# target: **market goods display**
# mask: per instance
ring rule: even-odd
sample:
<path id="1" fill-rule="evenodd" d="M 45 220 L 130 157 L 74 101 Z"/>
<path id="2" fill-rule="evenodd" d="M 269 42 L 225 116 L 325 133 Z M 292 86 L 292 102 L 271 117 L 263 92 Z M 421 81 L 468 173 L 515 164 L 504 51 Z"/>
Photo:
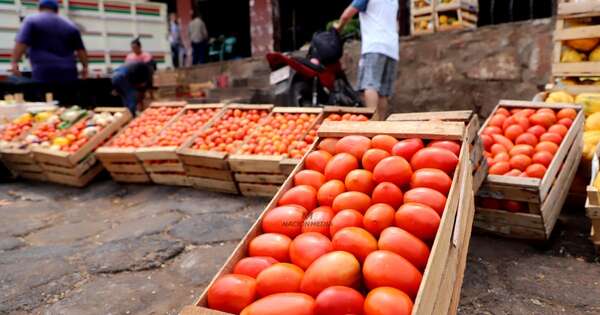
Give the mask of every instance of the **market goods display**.
<path id="1" fill-rule="evenodd" d="M 489 169 L 487 178 L 478 193 L 478 209 L 475 225 L 482 229 L 511 237 L 538 239 L 547 239 L 551 233 L 568 192 L 574 177 L 581 158 L 583 143 L 583 128 L 584 114 L 580 107 L 575 105 L 511 101 L 501 101 L 484 125 L 480 132 Z"/>
<path id="2" fill-rule="evenodd" d="M 212 309 L 235 314 L 278 314 L 434 314 L 437 307 L 449 314 L 458 292 L 429 291 L 433 284 L 424 277 L 426 271 L 434 267 L 430 256 L 439 258 L 445 269 L 457 268 L 457 277 L 448 284 L 451 289 L 462 273 L 459 260 L 445 264 L 448 252 L 432 251 L 433 244 L 449 237 L 456 211 L 467 204 L 456 201 L 458 177 L 470 176 L 469 165 L 450 149 L 436 147 L 436 141 L 373 133 L 377 130 L 390 130 L 366 121 L 369 136 L 363 136 L 358 129 L 346 136 L 328 137 L 328 130 L 337 130 L 341 125 L 328 123 L 321 128 L 322 135 L 318 144 L 324 150 L 315 150 L 305 157 L 302 169 L 296 171 L 277 195 L 270 208 L 263 213 L 255 228 L 243 242 L 244 246 L 226 264 L 229 268 L 215 278 L 198 304 Z M 406 142 L 422 143 L 422 147 L 409 158 L 393 154 L 393 147 Z M 362 159 L 371 150 L 383 150 L 389 155 L 376 163 L 372 171 L 363 168 Z M 464 127 L 452 124 L 447 132 L 461 138 Z M 444 140 L 459 147 L 461 157 L 467 153 L 456 140 Z M 467 233 L 462 226 L 456 228 L 462 239 Z M 321 155 L 312 162 L 308 159 L 315 151 Z M 391 127 L 405 125 L 401 123 L 383 123 Z M 430 130 L 431 125 L 421 123 L 421 129 Z M 441 269 L 428 273 L 441 277 Z M 440 155 L 453 159 L 440 162 Z M 460 246 L 460 261 L 466 253 Z M 448 303 L 433 303 L 438 297 Z M 469 216 L 466 212 L 463 220 L 468 221 Z"/>
<path id="3" fill-rule="evenodd" d="M 201 108 L 199 109 L 189 109 L 168 127 L 162 131 L 160 133 L 156 139 L 147 146 L 159 146 L 164 147 L 169 146 L 178 147 L 202 127 L 222 109 L 220 108 Z"/>
<path id="4" fill-rule="evenodd" d="M 17 140 L 22 136 L 26 134 L 32 127 L 35 123 L 39 123 L 44 121 L 53 115 L 51 112 L 42 112 L 36 114 L 26 113 L 20 116 L 9 123 L 0 127 L 0 141 L 5 142 L 9 142 Z"/>
<path id="5" fill-rule="evenodd" d="M 176 115 L 180 112 L 182 108 L 177 106 L 166 106 L 162 107 L 151 107 L 145 110 L 140 116 L 135 119 L 120 133 L 107 144 L 107 147 L 130 148 L 137 148 L 143 146 L 161 131 L 166 124 L 168 122 Z"/>

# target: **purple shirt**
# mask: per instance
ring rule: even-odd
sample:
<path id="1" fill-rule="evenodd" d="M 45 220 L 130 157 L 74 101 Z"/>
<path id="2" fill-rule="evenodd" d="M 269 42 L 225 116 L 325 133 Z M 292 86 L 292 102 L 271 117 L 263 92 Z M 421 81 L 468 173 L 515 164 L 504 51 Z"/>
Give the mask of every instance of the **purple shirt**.
<path id="1" fill-rule="evenodd" d="M 85 48 L 79 31 L 75 24 L 68 20 L 56 14 L 48 12 L 42 12 L 26 17 L 16 38 L 17 42 L 25 44 L 29 47 L 28 51 L 33 73 L 33 79 L 39 81 L 49 83 L 56 83 L 73 81 L 77 80 L 77 69 L 74 51 Z"/>

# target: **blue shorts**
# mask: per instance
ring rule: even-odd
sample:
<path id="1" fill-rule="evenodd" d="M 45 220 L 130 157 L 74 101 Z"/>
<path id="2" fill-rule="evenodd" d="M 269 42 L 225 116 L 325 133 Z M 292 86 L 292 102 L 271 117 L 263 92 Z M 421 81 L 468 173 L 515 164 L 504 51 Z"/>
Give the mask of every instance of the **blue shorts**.
<path id="1" fill-rule="evenodd" d="M 359 62 L 358 77 L 358 90 L 363 91 L 367 89 L 372 89 L 378 91 L 379 96 L 390 97 L 393 93 L 395 80 L 397 75 L 397 60 L 394 59 L 382 54 L 376 53 L 367 53 L 362 55 Z"/>

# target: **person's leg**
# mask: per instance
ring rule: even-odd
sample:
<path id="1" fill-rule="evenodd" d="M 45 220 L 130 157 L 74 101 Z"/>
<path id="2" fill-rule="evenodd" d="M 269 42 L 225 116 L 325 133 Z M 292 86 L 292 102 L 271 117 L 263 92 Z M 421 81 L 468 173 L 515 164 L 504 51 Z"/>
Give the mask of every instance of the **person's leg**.
<path id="1" fill-rule="evenodd" d="M 397 73 L 397 61 L 387 56 L 382 57 L 385 59 L 382 63 L 384 68 L 381 85 L 380 91 L 380 95 L 378 105 L 378 111 L 380 114 L 380 118 L 383 119 L 386 117 L 389 111 L 388 106 L 388 102 L 389 98 L 393 95 Z"/>
<path id="2" fill-rule="evenodd" d="M 199 56 L 200 57 L 199 62 L 201 64 L 205 64 L 207 60 L 207 59 L 208 42 L 204 41 L 200 43 L 199 51 L 200 49 Z"/>
<path id="3" fill-rule="evenodd" d="M 359 62 L 358 81 L 358 89 L 364 93 L 364 99 L 366 107 L 375 109 L 374 118 L 377 119 L 382 115 L 379 110 L 379 102 L 382 77 L 384 70 L 384 66 L 381 61 L 383 55 L 374 53 L 368 53 L 362 55 Z"/>
<path id="4" fill-rule="evenodd" d="M 376 110 L 375 113 L 376 115 L 380 112 L 378 111 L 379 107 L 378 105 L 380 101 L 380 97 L 378 91 L 372 88 L 366 88 L 364 91 L 364 96 L 365 104 L 367 108 L 373 108 Z"/>
<path id="5" fill-rule="evenodd" d="M 192 64 L 195 65 L 199 63 L 200 61 L 200 43 L 198 43 L 192 42 Z"/>
<path id="6" fill-rule="evenodd" d="M 175 68 L 179 67 L 179 45 L 177 44 L 171 44 L 171 51 L 173 67 Z"/>

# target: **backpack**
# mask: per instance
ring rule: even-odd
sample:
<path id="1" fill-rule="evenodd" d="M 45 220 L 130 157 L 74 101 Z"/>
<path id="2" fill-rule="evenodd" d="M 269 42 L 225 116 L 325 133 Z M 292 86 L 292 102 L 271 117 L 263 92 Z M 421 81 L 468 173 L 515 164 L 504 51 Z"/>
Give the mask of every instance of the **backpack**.
<path id="1" fill-rule="evenodd" d="M 343 55 L 343 44 L 341 38 L 336 30 L 333 29 L 328 31 L 320 32 L 315 33 L 311 41 L 311 45 L 309 51 L 309 57 L 318 59 L 324 65 L 332 64 L 338 61 Z"/>

